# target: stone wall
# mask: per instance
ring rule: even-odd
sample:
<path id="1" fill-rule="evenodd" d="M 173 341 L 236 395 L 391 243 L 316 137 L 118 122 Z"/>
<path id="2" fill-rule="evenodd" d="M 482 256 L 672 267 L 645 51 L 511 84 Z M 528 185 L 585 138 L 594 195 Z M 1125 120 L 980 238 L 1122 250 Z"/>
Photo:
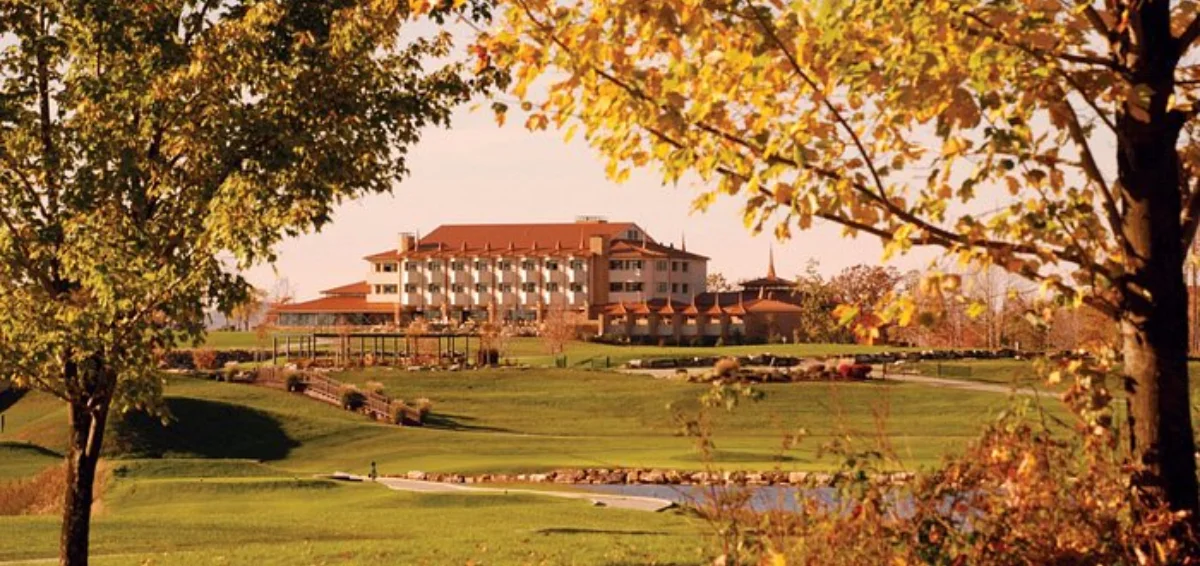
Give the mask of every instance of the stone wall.
<path id="1" fill-rule="evenodd" d="M 428 473 L 420 471 L 411 471 L 399 477 L 411 480 L 465 484 L 498 483 L 535 483 L 610 485 L 712 485 L 735 486 L 810 486 L 816 484 L 828 484 L 838 477 L 832 474 L 795 471 L 768 471 L 764 472 L 746 471 L 686 471 L 651 468 L 584 468 L 556 470 L 544 473 L 467 475 L 450 473 Z M 900 484 L 910 481 L 914 476 L 909 471 L 877 475 L 873 480 L 880 483 Z"/>

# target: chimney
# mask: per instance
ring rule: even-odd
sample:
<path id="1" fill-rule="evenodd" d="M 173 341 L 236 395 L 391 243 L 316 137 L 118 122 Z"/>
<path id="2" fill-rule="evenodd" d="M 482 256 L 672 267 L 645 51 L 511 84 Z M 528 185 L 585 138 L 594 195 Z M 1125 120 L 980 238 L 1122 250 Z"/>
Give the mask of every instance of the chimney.
<path id="1" fill-rule="evenodd" d="M 595 235 L 590 237 L 589 242 L 589 250 L 593 253 L 600 256 L 608 256 L 608 240 L 603 236 Z"/>
<path id="2" fill-rule="evenodd" d="M 398 252 L 402 254 L 416 250 L 416 239 L 414 234 L 410 232 L 399 233 Z"/>

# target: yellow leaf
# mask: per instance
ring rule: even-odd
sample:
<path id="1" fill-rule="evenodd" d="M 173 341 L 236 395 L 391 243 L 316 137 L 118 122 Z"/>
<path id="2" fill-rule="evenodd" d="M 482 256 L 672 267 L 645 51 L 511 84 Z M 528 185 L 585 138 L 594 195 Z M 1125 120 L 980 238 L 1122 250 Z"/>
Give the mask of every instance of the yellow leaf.
<path id="1" fill-rule="evenodd" d="M 971 303 L 968 307 L 966 313 L 970 319 L 976 319 L 983 315 L 986 311 L 986 306 L 981 302 L 976 301 Z"/>

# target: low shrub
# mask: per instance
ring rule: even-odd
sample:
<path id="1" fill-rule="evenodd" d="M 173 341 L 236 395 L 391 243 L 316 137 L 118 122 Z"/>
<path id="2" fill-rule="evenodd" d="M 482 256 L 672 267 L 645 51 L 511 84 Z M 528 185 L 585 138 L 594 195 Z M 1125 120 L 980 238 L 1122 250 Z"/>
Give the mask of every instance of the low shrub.
<path id="1" fill-rule="evenodd" d="M 0 516 L 29 515 L 48 515 L 61 513 L 64 493 L 66 489 L 66 469 L 64 465 L 54 465 L 31 477 L 7 481 L 0 481 Z M 94 484 L 93 500 L 97 502 L 101 500 L 107 481 L 108 472 L 106 464 L 102 462 L 99 466 Z"/>
<path id="2" fill-rule="evenodd" d="M 287 375 L 285 379 L 285 384 L 287 391 L 298 393 L 303 392 L 307 386 L 305 379 L 302 374 L 293 373 Z"/>
<path id="3" fill-rule="evenodd" d="M 33 477 L 4 482 L 0 482 L 0 516 L 54 514 L 61 509 L 63 495 L 65 491 L 66 470 L 64 466 L 59 465 L 47 469 Z"/>
<path id="4" fill-rule="evenodd" d="M 838 376 L 844 379 L 859 380 L 864 380 L 868 378 L 872 370 L 871 366 L 867 364 L 840 364 L 837 369 Z"/>
<path id="5" fill-rule="evenodd" d="M 385 391 L 385 387 L 383 383 L 376 381 L 368 381 L 365 385 L 366 390 L 379 395 L 383 395 Z"/>
<path id="6" fill-rule="evenodd" d="M 366 397 L 356 386 L 350 385 L 342 386 L 341 395 L 341 404 L 344 409 L 352 411 L 358 411 L 366 404 Z"/>
<path id="7" fill-rule="evenodd" d="M 431 411 L 433 406 L 433 402 L 426 398 L 419 398 L 411 404 L 399 399 L 393 400 L 389 406 L 389 414 L 390 420 L 393 424 L 411 426 L 420 426 L 424 424 L 424 420 Z"/>
<path id="8" fill-rule="evenodd" d="M 733 377 L 740 368 L 740 364 L 736 358 L 722 358 L 715 363 L 713 367 L 714 377 L 723 378 Z"/>
<path id="9" fill-rule="evenodd" d="M 195 369 L 202 370 L 212 370 L 217 369 L 218 365 L 217 352 L 212 349 L 203 348 L 194 350 L 191 353 L 193 365 Z"/>
<path id="10" fill-rule="evenodd" d="M 391 424 L 401 425 L 405 424 L 406 416 L 409 409 L 403 400 L 395 399 L 389 405 L 389 416 Z"/>
<path id="11" fill-rule="evenodd" d="M 428 398 L 418 398 L 415 403 L 415 408 L 420 422 L 423 423 L 425 418 L 431 411 L 434 403 Z"/>

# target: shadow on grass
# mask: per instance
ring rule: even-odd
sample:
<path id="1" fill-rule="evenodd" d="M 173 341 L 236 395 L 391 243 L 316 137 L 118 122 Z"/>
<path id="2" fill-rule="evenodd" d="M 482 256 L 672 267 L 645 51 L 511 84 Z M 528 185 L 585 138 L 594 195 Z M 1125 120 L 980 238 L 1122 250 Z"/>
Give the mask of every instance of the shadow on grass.
<path id="1" fill-rule="evenodd" d="M 426 428 L 441 430 L 459 431 L 504 432 L 513 432 L 512 430 L 503 428 L 472 424 L 469 422 L 479 420 L 474 417 L 441 413 L 430 413 L 425 418 L 422 425 Z"/>
<path id="2" fill-rule="evenodd" d="M 240 405 L 190 398 L 169 398 L 164 401 L 171 417 L 166 426 L 159 418 L 140 412 L 128 414 L 113 424 L 112 443 L 106 447 L 106 453 L 126 456 L 158 458 L 163 456 L 232 459 L 277 460 L 285 458 L 292 448 L 299 446 L 298 442 L 287 436 L 276 417 L 268 413 Z"/>
<path id="3" fill-rule="evenodd" d="M 35 444 L 23 442 L 0 441 L 0 450 L 12 452 L 23 452 L 32 455 L 43 456 L 53 458 L 62 458 L 63 454 Z"/>
<path id="4" fill-rule="evenodd" d="M 0 413 L 2 413 L 12 406 L 26 394 L 26 390 L 9 387 L 5 389 L 0 390 Z"/>
<path id="5" fill-rule="evenodd" d="M 615 535 L 644 536 L 666 536 L 670 533 L 655 531 L 629 530 L 601 529 L 578 528 L 561 527 L 563 528 L 551 528 L 539 529 L 534 532 L 537 534 L 547 535 L 558 534 L 584 534 Z"/>

